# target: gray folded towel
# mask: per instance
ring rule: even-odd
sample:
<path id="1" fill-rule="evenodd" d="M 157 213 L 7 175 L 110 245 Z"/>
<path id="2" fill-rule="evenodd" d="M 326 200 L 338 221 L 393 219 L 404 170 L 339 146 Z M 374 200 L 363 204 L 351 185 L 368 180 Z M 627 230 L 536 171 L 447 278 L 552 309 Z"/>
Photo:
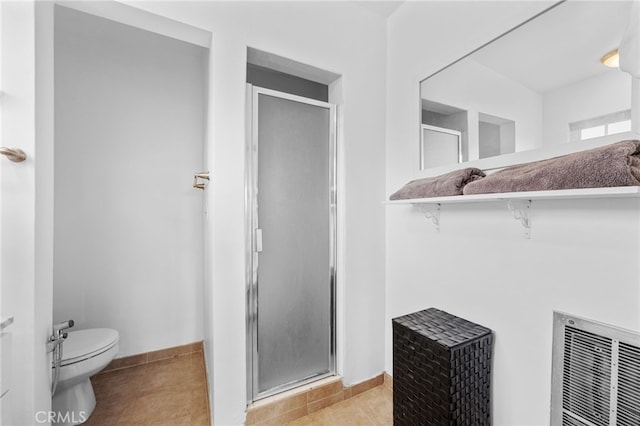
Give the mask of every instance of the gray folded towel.
<path id="1" fill-rule="evenodd" d="M 390 200 L 421 198 L 444 196 L 462 195 L 462 191 L 465 185 L 486 175 L 478 168 L 464 168 L 466 169 L 457 170 L 441 175 L 433 177 L 414 180 L 408 183 L 390 196 Z"/>
<path id="2" fill-rule="evenodd" d="M 571 189 L 625 186 L 640 186 L 640 140 L 627 140 L 618 143 L 540 161 L 510 167 L 494 173 L 479 181 L 473 182 L 464 187 L 463 194 L 473 194 Z"/>

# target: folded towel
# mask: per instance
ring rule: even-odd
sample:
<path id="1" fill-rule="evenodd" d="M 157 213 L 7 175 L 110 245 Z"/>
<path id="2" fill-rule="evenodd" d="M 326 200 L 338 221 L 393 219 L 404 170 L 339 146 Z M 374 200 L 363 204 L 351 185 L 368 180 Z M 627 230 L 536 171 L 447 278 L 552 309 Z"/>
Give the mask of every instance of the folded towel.
<path id="1" fill-rule="evenodd" d="M 433 177 L 415 180 L 408 183 L 399 190 L 390 196 L 390 200 L 394 200 L 445 196 L 462 195 L 463 187 L 468 183 L 486 176 L 480 169 L 474 168 L 464 168 L 466 169 L 456 170 L 449 173 Z"/>
<path id="2" fill-rule="evenodd" d="M 494 173 L 479 181 L 473 182 L 464 187 L 464 194 L 498 193 L 507 192 L 554 190 L 569 189 L 626 186 L 633 186 L 640 185 L 640 140 L 627 140 L 618 143 L 540 161 L 510 167 Z"/>

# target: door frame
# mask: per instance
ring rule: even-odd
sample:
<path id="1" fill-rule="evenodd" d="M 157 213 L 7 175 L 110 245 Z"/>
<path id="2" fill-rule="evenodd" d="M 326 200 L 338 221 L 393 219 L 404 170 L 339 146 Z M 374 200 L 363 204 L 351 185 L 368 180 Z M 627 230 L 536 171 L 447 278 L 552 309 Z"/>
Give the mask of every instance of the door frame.
<path id="1" fill-rule="evenodd" d="M 457 137 L 457 159 L 458 163 L 462 163 L 462 133 L 459 131 L 451 129 L 425 124 L 421 124 L 420 151 L 420 170 L 424 170 L 426 168 L 425 147 L 426 140 L 425 139 L 425 130 L 447 134 L 452 135 Z"/>
<path id="2" fill-rule="evenodd" d="M 337 281 L 338 243 L 338 185 L 337 106 L 331 103 L 320 101 L 270 89 L 254 86 L 248 83 L 246 93 L 246 133 L 245 162 L 245 225 L 246 269 L 245 273 L 246 287 L 246 299 L 247 389 L 247 404 L 287 390 L 337 374 Z M 285 384 L 261 393 L 258 392 L 257 322 L 258 318 L 258 253 L 256 249 L 255 231 L 259 228 L 257 199 L 258 195 L 258 100 L 260 94 L 329 109 L 329 138 L 330 214 L 330 241 L 330 322 L 331 326 L 329 362 L 330 366 L 329 372 Z"/>
<path id="3" fill-rule="evenodd" d="M 32 1 L 16 2 L 0 2 L 1 21 L 12 25 L 1 25 L 0 38 L 7 41 L 1 52 L 3 91 L 12 97 L 11 107 L 7 103 L 0 111 L 4 139 L 17 141 L 9 146 L 23 149 L 27 154 L 27 160 L 11 168 L 3 167 L 0 183 L 5 208 L 0 214 L 0 221 L 12 227 L 4 226 L 0 243 L 13 246 L 13 250 L 2 254 L 2 278 L 9 278 L 15 290 L 11 296 L 3 294 L 2 302 L 11 306 L 11 312 L 2 312 L 16 317 L 12 329 L 12 349 L 13 353 L 11 371 L 11 413 L 1 413 L 5 418 L 11 414 L 11 423 L 30 424 L 51 410 L 51 354 L 46 351 L 46 342 L 51 333 L 53 298 L 53 216 L 54 92 L 53 68 L 54 52 L 54 7 L 60 6 L 76 10 L 205 47 L 211 48 L 212 32 L 182 22 L 179 17 L 164 16 L 115 1 L 87 2 L 55 0 L 49 2 Z M 208 122 L 206 150 L 212 145 L 211 126 Z M 208 95 L 208 107 L 211 111 L 212 88 Z M 210 392 L 210 404 L 213 409 L 213 392 Z M 213 73 L 210 66 L 208 73 L 211 82 Z M 209 113 L 206 120 L 212 121 Z"/>

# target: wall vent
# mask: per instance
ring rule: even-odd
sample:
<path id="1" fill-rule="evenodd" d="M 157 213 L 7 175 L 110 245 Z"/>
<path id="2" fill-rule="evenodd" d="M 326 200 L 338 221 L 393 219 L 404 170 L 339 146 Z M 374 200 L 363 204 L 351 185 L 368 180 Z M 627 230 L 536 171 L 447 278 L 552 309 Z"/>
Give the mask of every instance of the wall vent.
<path id="1" fill-rule="evenodd" d="M 640 334 L 605 324 L 554 311 L 552 375 L 551 426 L 640 426 Z"/>

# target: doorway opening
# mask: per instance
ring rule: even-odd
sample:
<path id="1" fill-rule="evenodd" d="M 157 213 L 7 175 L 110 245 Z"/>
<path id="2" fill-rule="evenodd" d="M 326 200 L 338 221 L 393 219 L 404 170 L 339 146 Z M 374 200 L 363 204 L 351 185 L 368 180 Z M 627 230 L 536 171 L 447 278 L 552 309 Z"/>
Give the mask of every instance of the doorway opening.
<path id="1" fill-rule="evenodd" d="M 250 63 L 247 72 L 248 81 L 247 194 L 246 217 L 247 239 L 247 322 L 248 402 L 253 401 L 336 374 L 337 189 L 336 105 L 327 102 L 329 90 L 327 85 Z"/>
<path id="2" fill-rule="evenodd" d="M 209 59 L 208 47 L 61 5 L 55 5 L 54 81 L 55 101 L 53 316 L 54 323 L 75 319 L 74 330 L 108 328 L 119 332 L 117 359 L 203 341 L 203 275 L 205 259 L 202 248 L 205 235 L 204 192 L 192 187 L 194 173 L 208 168 L 203 155 L 206 147 Z"/>

